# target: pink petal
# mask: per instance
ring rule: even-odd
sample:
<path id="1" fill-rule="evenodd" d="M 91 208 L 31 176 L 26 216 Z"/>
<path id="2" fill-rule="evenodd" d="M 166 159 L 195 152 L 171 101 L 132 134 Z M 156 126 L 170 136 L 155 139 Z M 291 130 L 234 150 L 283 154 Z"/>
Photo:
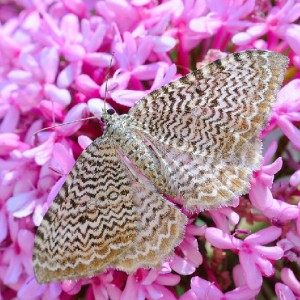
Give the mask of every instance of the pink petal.
<path id="1" fill-rule="evenodd" d="M 179 300 L 199 300 L 199 297 L 195 294 L 193 290 L 189 290 L 180 297 Z"/>
<path id="2" fill-rule="evenodd" d="M 47 198 L 47 204 L 48 204 L 44 209 L 43 214 L 42 212 L 43 216 L 47 211 L 50 206 L 61 189 L 61 188 L 66 180 L 66 176 L 62 176 L 55 184 L 50 191 Z M 41 224 L 36 224 L 39 225 Z"/>
<path id="3" fill-rule="evenodd" d="M 34 235 L 31 231 L 23 229 L 21 229 L 18 234 L 18 243 L 23 253 L 32 255 L 32 249 L 34 242 Z"/>
<path id="4" fill-rule="evenodd" d="M 11 197 L 7 200 L 6 204 L 7 210 L 14 213 L 20 211 L 25 207 L 25 208 L 32 203 L 32 202 L 36 197 L 36 190 L 32 190 L 34 191 L 25 192 Z M 32 207 L 31 207 L 32 209 L 34 208 Z"/>
<path id="5" fill-rule="evenodd" d="M 106 25 L 102 24 L 99 24 L 96 30 L 92 36 L 92 37 L 88 39 L 87 51 L 90 52 L 96 52 L 99 48 L 101 45 L 103 41 L 103 39 L 107 31 Z"/>
<path id="6" fill-rule="evenodd" d="M 190 234 L 188 235 L 197 236 L 201 236 L 205 234 L 206 227 L 205 225 L 201 226 L 198 226 L 190 224 L 188 226 L 187 224 L 186 233 Z"/>
<path id="7" fill-rule="evenodd" d="M 146 93 L 143 91 L 124 90 L 119 90 L 121 91 L 116 91 L 111 93 L 111 96 L 113 100 L 120 104 L 128 107 L 132 107 L 134 103 L 142 98 Z"/>
<path id="8" fill-rule="evenodd" d="M 7 236 L 8 230 L 8 226 L 6 213 L 4 207 L 0 208 L 0 244 Z"/>
<path id="9" fill-rule="evenodd" d="M 260 289 L 261 286 L 263 281 L 262 280 L 262 276 L 260 271 L 258 267 L 256 266 L 255 261 L 255 256 L 243 251 L 240 251 L 239 255 L 240 261 L 244 274 L 245 280 L 250 289 L 254 290 L 255 289 Z"/>
<path id="10" fill-rule="evenodd" d="M 244 276 L 243 270 L 240 264 L 236 265 L 235 265 L 233 269 L 233 276 L 234 282 L 236 287 L 241 287 L 246 285 L 246 282 Z"/>
<path id="11" fill-rule="evenodd" d="M 244 4 L 242 5 L 237 4 L 238 7 L 239 5 L 238 9 L 235 9 L 233 6 L 233 10 L 232 13 L 230 17 L 232 18 L 239 19 L 243 18 L 247 16 L 254 10 L 255 6 L 255 0 L 247 0 L 249 1 L 244 1 Z"/>
<path id="12" fill-rule="evenodd" d="M 171 274 L 160 274 L 155 281 L 157 283 L 161 285 L 169 286 L 173 286 L 177 285 L 180 281 L 181 279 L 179 275 L 173 274 L 169 273 Z"/>
<path id="13" fill-rule="evenodd" d="M 164 36 L 157 36 L 155 37 L 154 38 L 154 45 L 153 50 L 158 53 L 168 52 L 169 51 L 173 48 L 174 48 L 176 44 L 176 40 L 172 37 Z"/>
<path id="14" fill-rule="evenodd" d="M 221 249 L 239 249 L 242 245 L 242 241 L 237 239 L 236 238 L 225 233 L 221 230 L 216 228 L 207 228 L 205 232 L 205 237 L 212 245 Z"/>
<path id="15" fill-rule="evenodd" d="M 8 78 L 9 79 L 13 81 L 17 84 L 21 84 L 23 85 L 27 84 L 31 82 L 33 78 L 32 79 L 32 75 L 30 72 L 22 70 L 18 70 L 16 69 L 11 71 L 10 71 L 7 76 Z"/>
<path id="16" fill-rule="evenodd" d="M 192 30 L 196 32 L 198 32 L 204 35 L 204 37 L 207 37 L 212 35 L 215 34 L 222 24 L 222 21 L 216 18 L 210 18 L 212 19 L 205 17 L 199 17 L 201 18 L 193 19 L 192 19 L 189 25 Z"/>
<path id="17" fill-rule="evenodd" d="M 17 283 L 21 274 L 23 270 L 22 268 L 20 256 L 16 255 L 13 256 L 15 257 L 11 257 L 11 261 L 4 275 L 4 283 L 8 285 Z"/>
<path id="18" fill-rule="evenodd" d="M 282 167 L 283 162 L 281 157 L 278 157 L 274 162 L 268 165 L 263 166 L 262 169 L 263 172 L 269 175 L 273 175 L 280 171 Z M 271 188 L 271 183 L 270 186 Z"/>
<path id="19" fill-rule="evenodd" d="M 255 263 L 259 268 L 261 272 L 264 276 L 270 277 L 270 276 L 274 275 L 275 271 L 271 262 L 270 261 L 265 259 L 261 257 L 256 257 Z"/>
<path id="20" fill-rule="evenodd" d="M 203 279 L 199 277 L 193 277 L 191 280 L 191 288 L 196 295 L 197 295 L 199 299 L 212 300 L 216 300 L 220 299 L 221 300 L 223 296 L 223 294 L 214 284 Z"/>
<path id="21" fill-rule="evenodd" d="M 46 141 L 40 145 L 36 147 L 23 152 L 23 156 L 26 158 L 34 158 L 36 164 L 40 165 L 44 165 L 51 157 L 53 149 L 54 144 L 55 134 L 53 133 L 51 133 Z"/>
<path id="22" fill-rule="evenodd" d="M 295 148 L 298 150 L 300 150 L 300 140 L 299 138 L 300 134 L 300 130 L 290 122 L 287 116 L 282 115 L 278 120 L 278 124 L 284 133 L 290 140 Z"/>
<path id="23" fill-rule="evenodd" d="M 45 82 L 48 83 L 53 83 L 57 75 L 59 60 L 59 56 L 57 51 L 54 47 L 52 48 L 44 48 L 41 53 L 40 58 L 40 65 L 43 72 Z"/>
<path id="24" fill-rule="evenodd" d="M 291 269 L 287 268 L 283 268 L 281 271 L 281 278 L 283 282 L 284 283 L 291 288 L 291 289 L 296 295 L 300 296 L 300 283 L 298 278 L 298 281 L 295 275 Z"/>
<path id="25" fill-rule="evenodd" d="M 88 109 L 95 117 L 100 118 L 104 111 L 108 109 L 113 108 L 110 104 L 104 102 L 102 99 L 98 98 L 93 98 L 88 101 Z"/>
<path id="26" fill-rule="evenodd" d="M 152 64 L 142 65 L 135 67 L 133 71 L 130 73 L 139 79 L 142 80 L 149 80 L 154 78 L 160 66 L 159 64 L 155 63 Z"/>
<path id="27" fill-rule="evenodd" d="M 298 93 L 298 92 L 300 89 L 300 79 L 294 79 L 280 89 L 277 96 L 278 98 L 275 108 L 281 105 L 285 105 L 288 106 L 290 102 L 291 103 L 295 102 L 300 101 L 300 96 Z"/>
<path id="28" fill-rule="evenodd" d="M 18 135 L 11 133 L 0 133 L 0 155 L 9 155 L 13 149 L 23 149 L 25 148 L 22 142 L 20 142 L 19 137 Z"/>
<path id="29" fill-rule="evenodd" d="M 267 247 L 258 245 L 255 245 L 253 248 L 261 255 L 265 258 L 273 260 L 277 260 L 281 259 L 284 253 L 282 249 L 282 248 L 275 246 L 271 247 Z"/>
<path id="30" fill-rule="evenodd" d="M 120 298 L 120 300 L 137 299 L 138 296 L 139 286 L 134 277 L 135 276 L 128 276 L 125 287 L 122 294 Z"/>
<path id="31" fill-rule="evenodd" d="M 151 270 L 146 270 L 142 273 L 145 273 L 143 274 L 144 278 L 141 280 L 141 284 L 145 285 L 149 285 L 153 283 L 157 278 L 159 275 L 158 271 L 153 269 Z"/>
<path id="32" fill-rule="evenodd" d="M 188 275 L 193 274 L 196 269 L 195 265 L 191 262 L 180 257 L 176 254 L 175 254 L 172 259 L 170 263 L 171 268 L 178 273 L 182 275 Z"/>
<path id="33" fill-rule="evenodd" d="M 271 219 L 276 219 L 280 222 L 285 223 L 292 220 L 297 218 L 299 214 L 299 210 L 296 205 L 292 205 L 282 201 L 274 199 L 272 205 L 264 210 L 264 215 Z"/>
<path id="34" fill-rule="evenodd" d="M 250 235 L 251 236 L 246 237 L 245 242 L 247 242 L 247 244 L 253 244 L 251 245 L 260 244 L 267 244 L 274 241 L 275 240 L 280 236 L 282 232 L 281 228 L 273 226 L 270 226 L 255 233 Z"/>
<path id="35" fill-rule="evenodd" d="M 242 32 L 235 34 L 232 39 L 232 42 L 237 45 L 242 46 L 246 45 L 251 42 L 253 38 L 252 35 L 251 35 L 247 32 Z"/>
<path id="36" fill-rule="evenodd" d="M 21 299 L 33 299 L 33 298 L 41 296 L 45 291 L 47 287 L 45 284 L 41 285 L 39 285 L 34 277 L 35 276 L 32 276 L 28 278 L 21 287 L 18 292 L 18 297 Z"/>
<path id="37" fill-rule="evenodd" d="M 66 66 L 58 75 L 57 82 L 57 86 L 60 88 L 67 88 L 72 84 L 76 77 L 80 74 L 82 65 L 82 62 L 80 61 L 75 61 Z"/>
<path id="38" fill-rule="evenodd" d="M 86 13 L 86 7 L 83 1 L 81 0 L 62 0 L 62 1 L 68 10 L 69 10 L 75 14 L 81 17 L 84 17 Z"/>
<path id="39" fill-rule="evenodd" d="M 119 300 L 121 296 L 122 292 L 121 289 L 116 286 L 116 285 L 113 284 L 109 284 L 106 286 L 107 292 L 109 299 L 114 300 Z"/>
<path id="40" fill-rule="evenodd" d="M 225 295 L 224 299 L 229 300 L 246 300 L 255 299 L 255 296 L 257 296 L 260 290 L 258 289 L 253 289 L 255 290 L 250 289 L 246 286 L 242 287 L 240 287 L 235 289 L 232 291 L 226 292 Z"/>
<path id="41" fill-rule="evenodd" d="M 40 109 L 44 116 L 48 118 L 48 119 L 52 119 L 54 114 L 55 119 L 62 119 L 64 115 L 64 106 L 59 103 L 53 101 L 43 100 L 40 103 Z"/>
<path id="42" fill-rule="evenodd" d="M 6 133 L 13 132 L 17 127 L 19 123 L 20 115 L 20 111 L 15 105 L 11 105 L 7 111 L 1 123 L 0 128 L 0 133 Z"/>
<path id="43" fill-rule="evenodd" d="M 268 207 L 272 206 L 273 202 L 274 201 L 273 196 L 269 188 L 260 182 L 256 182 L 252 180 L 251 184 L 251 188 L 249 193 L 249 197 L 251 202 L 253 206 L 262 211 L 263 211 Z"/>
<path id="44" fill-rule="evenodd" d="M 110 66 L 111 61 L 112 57 L 111 54 L 98 52 L 99 53 L 89 53 L 86 55 L 84 60 L 89 64 L 98 67 L 106 67 Z M 114 65 L 114 60 L 113 63 L 112 65 Z"/>
<path id="45" fill-rule="evenodd" d="M 167 288 L 163 286 L 159 285 L 155 283 L 154 282 L 153 287 L 163 296 L 160 298 L 151 298 L 153 299 L 170 300 L 177 300 L 177 298 L 174 294 L 173 292 L 172 292 Z"/>
<path id="46" fill-rule="evenodd" d="M 85 136 L 79 136 L 78 139 L 78 144 L 82 147 L 80 148 L 85 149 L 93 142 L 89 137 Z"/>
<path id="47" fill-rule="evenodd" d="M 66 123 L 78 120 L 86 117 L 88 112 L 87 105 L 86 103 L 81 103 L 72 107 L 68 112 L 63 122 Z M 59 132 L 65 136 L 69 136 L 79 130 L 79 129 L 82 125 L 82 121 L 78 121 L 71 124 L 65 125 L 57 129 Z"/>
<path id="48" fill-rule="evenodd" d="M 53 148 L 53 157 L 57 162 L 59 166 L 65 174 L 69 173 L 73 167 L 75 163 L 74 157 L 73 156 L 70 150 L 67 149 L 63 144 L 59 143 L 55 143 L 54 147 Z"/>
<path id="49" fill-rule="evenodd" d="M 286 38 L 289 44 L 293 51 L 295 51 L 298 55 L 300 52 L 299 48 L 300 46 L 300 41 L 299 37 L 300 33 L 300 27 L 299 25 L 296 25 L 289 27 L 286 32 Z"/>
<path id="50" fill-rule="evenodd" d="M 161 299 L 163 297 L 163 293 L 158 289 L 155 288 L 154 285 L 148 285 L 146 286 L 145 287 L 145 288 L 148 294 L 150 299 Z"/>
<path id="51" fill-rule="evenodd" d="M 275 287 L 276 295 L 277 295 L 279 300 L 297 300 L 297 299 L 293 293 L 288 286 L 285 285 L 281 283 L 276 283 Z"/>
<path id="52" fill-rule="evenodd" d="M 196 268 L 197 267 L 203 262 L 203 258 L 200 252 L 199 251 L 197 243 L 196 242 L 196 246 L 195 246 L 190 243 L 188 243 L 186 239 L 180 244 L 180 248 L 184 254 L 191 262 L 195 264 Z M 195 241 L 197 240 L 195 239 L 194 239 Z"/>
<path id="53" fill-rule="evenodd" d="M 79 92 L 80 91 L 88 96 L 95 97 L 99 96 L 99 87 L 88 75 L 82 74 L 78 76 L 75 81 L 77 87 Z"/>
<path id="54" fill-rule="evenodd" d="M 70 280 L 66 280 L 61 283 L 61 285 L 62 289 L 68 293 L 68 294 L 73 295 L 77 294 L 81 289 L 82 282 L 81 281 L 81 280 L 76 281 Z"/>
<path id="55" fill-rule="evenodd" d="M 46 84 L 44 88 L 45 96 L 51 100 L 58 103 L 64 107 L 69 105 L 71 101 L 71 97 L 70 92 L 66 89 L 61 89 L 51 84 Z"/>
<path id="56" fill-rule="evenodd" d="M 79 32 L 79 21 L 77 16 L 73 14 L 69 13 L 69 14 L 64 15 L 62 19 L 61 18 L 61 22 L 60 26 L 65 38 L 69 43 L 76 42 L 79 36 L 78 34 Z"/>
<path id="57" fill-rule="evenodd" d="M 86 51 L 85 51 L 84 47 L 80 45 L 76 45 L 72 44 L 73 45 L 65 45 L 65 46 L 62 50 L 65 59 L 71 62 L 77 62 L 78 60 L 82 60 L 85 56 Z"/>

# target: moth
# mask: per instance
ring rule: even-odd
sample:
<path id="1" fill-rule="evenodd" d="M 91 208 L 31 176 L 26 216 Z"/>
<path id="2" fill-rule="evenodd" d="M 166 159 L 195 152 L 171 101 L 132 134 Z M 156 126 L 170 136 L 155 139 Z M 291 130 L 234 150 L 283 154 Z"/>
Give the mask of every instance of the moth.
<path id="1" fill-rule="evenodd" d="M 37 230 L 34 245 L 33 263 L 36 278 L 39 283 L 44 283 L 95 276 L 111 267 L 131 274 L 139 268 L 156 268 L 166 259 L 171 257 L 174 249 L 183 239 L 187 218 L 176 205 L 165 199 L 163 194 L 181 200 L 183 207 L 191 211 L 200 211 L 231 205 L 234 199 L 248 192 L 250 179 L 254 170 L 258 169 L 261 163 L 261 143 L 258 137 L 268 121 L 277 92 L 281 85 L 288 62 L 286 57 L 278 53 L 260 50 L 250 50 L 229 55 L 166 85 L 150 93 L 134 105 L 126 115 L 117 116 L 112 108 L 104 112 L 101 118 L 105 125 L 104 135 L 98 138 L 82 153 Z"/>

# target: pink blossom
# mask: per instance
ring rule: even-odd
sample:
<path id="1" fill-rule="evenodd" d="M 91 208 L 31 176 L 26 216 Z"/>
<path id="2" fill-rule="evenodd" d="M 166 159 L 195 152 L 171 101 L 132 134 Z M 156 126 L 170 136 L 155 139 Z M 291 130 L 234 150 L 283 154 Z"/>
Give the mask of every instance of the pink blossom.
<path id="1" fill-rule="evenodd" d="M 290 299 L 291 300 L 295 300 L 300 298 L 300 282 L 296 279 L 295 275 L 292 270 L 287 268 L 283 268 L 281 271 L 281 278 L 284 283 L 285 284 L 279 283 L 277 283 L 275 287 L 276 293 L 278 297 L 278 299 L 286 300 Z"/>
<path id="2" fill-rule="evenodd" d="M 221 208 L 213 210 L 210 210 L 210 214 L 212 218 L 216 225 L 216 227 L 227 233 L 231 233 L 230 232 L 229 224 L 233 226 L 237 225 L 239 221 L 239 215 L 236 213 L 230 208 L 226 208 L 228 207 L 224 208 Z"/>
<path id="3" fill-rule="evenodd" d="M 202 236 L 205 230 L 205 226 L 200 227 L 193 224 L 194 219 L 191 219 L 187 225 L 185 233 L 185 237 L 183 241 L 179 246 L 170 262 L 170 267 L 178 273 L 184 275 L 188 275 L 194 273 L 197 267 L 202 264 L 203 258 L 200 252 L 199 253 L 197 238 L 196 240 L 195 236 Z"/>
<path id="4" fill-rule="evenodd" d="M 176 299 L 173 293 L 164 286 L 173 286 L 177 284 L 180 280 L 179 276 L 166 271 L 164 273 L 154 270 L 149 271 L 140 269 L 135 275 L 128 276 L 125 288 L 119 300 L 134 299 L 147 299 L 152 300 L 157 299 L 174 300 Z"/>
<path id="5" fill-rule="evenodd" d="M 221 43 L 224 37 L 225 36 L 221 37 L 221 31 L 224 36 L 226 32 L 235 32 L 247 26 L 248 22 L 242 19 L 247 17 L 254 9 L 255 1 L 251 0 L 241 0 L 232 2 L 228 1 L 225 2 L 220 5 L 220 1 L 212 0 L 208 2 L 210 12 L 205 16 L 194 19 L 190 22 L 190 28 L 197 32 L 205 33 L 211 36 L 218 32 L 220 34 L 216 37 L 213 48 L 222 47 Z"/>
<path id="6" fill-rule="evenodd" d="M 287 0 L 289 1 L 282 2 L 277 5 L 270 10 L 266 19 L 261 20 L 257 19 L 262 22 L 252 23 L 246 31 L 238 33 L 233 37 L 233 42 L 239 45 L 249 44 L 256 39 L 267 33 L 270 35 L 269 43 L 272 50 L 275 50 L 274 45 L 276 45 L 278 41 L 278 38 L 286 38 L 287 31 L 293 26 L 297 25 L 291 25 L 300 15 L 300 5 L 297 1 L 293 0 Z"/>
<path id="7" fill-rule="evenodd" d="M 191 281 L 191 290 L 189 291 L 180 298 L 180 300 L 189 300 L 187 299 L 196 300 L 235 300 L 233 299 L 249 300 L 254 299 L 258 292 L 258 290 L 251 290 L 246 286 L 237 288 L 231 291 L 224 293 L 216 286 L 214 284 L 199 277 L 193 277 Z"/>
<path id="8" fill-rule="evenodd" d="M 273 127 L 276 125 L 280 127 L 283 132 L 291 141 L 293 146 L 298 150 L 300 149 L 300 145 L 299 138 L 300 132 L 298 128 L 294 124 L 300 121 L 300 97 L 298 93 L 300 86 L 300 78 L 292 81 L 285 86 L 279 91 L 278 96 L 278 100 L 275 106 L 271 121 L 271 126 Z"/>
<path id="9" fill-rule="evenodd" d="M 231 249 L 238 252 L 241 265 L 243 269 L 245 279 L 249 288 L 252 289 L 258 289 L 262 284 L 262 276 L 272 276 L 274 273 L 274 269 L 270 260 L 277 260 L 281 258 L 283 254 L 283 250 L 278 246 L 270 247 L 261 246 L 276 240 L 281 234 L 281 229 L 273 226 L 270 227 L 259 231 L 247 237 L 243 241 L 223 232 L 216 228 L 210 228 L 206 229 L 205 236 L 208 241 L 214 246 L 223 249 Z"/>
<path id="10" fill-rule="evenodd" d="M 17 224 L 11 217 L 9 219 L 10 238 L 12 242 L 10 247 L 8 247 L 4 253 L 1 258 L 2 271 L 0 275 L 1 280 L 7 285 L 12 285 L 19 284 L 22 279 L 23 271 L 28 275 L 32 274 L 33 271 L 31 258 L 33 249 L 33 244 L 34 234 L 29 230 L 22 228 L 21 223 Z"/>
<path id="11" fill-rule="evenodd" d="M 269 165 L 265 165 L 269 159 L 276 150 L 276 145 L 272 144 L 269 149 L 265 154 L 264 163 L 260 170 L 255 172 L 253 179 L 251 181 L 251 189 L 249 193 L 249 196 L 253 206 L 260 210 L 262 214 L 269 218 L 274 222 L 279 222 L 284 223 L 296 219 L 299 215 L 299 209 L 295 206 L 280 200 L 274 199 L 271 190 L 273 182 L 274 176 L 282 167 L 282 161 L 280 157 L 276 161 Z"/>
<path id="12" fill-rule="evenodd" d="M 299 234 L 297 234 L 294 230 L 290 230 L 286 235 L 286 237 L 279 241 L 278 244 L 283 250 L 284 252 L 284 257 L 288 260 L 295 263 L 300 264 L 300 239 Z"/>

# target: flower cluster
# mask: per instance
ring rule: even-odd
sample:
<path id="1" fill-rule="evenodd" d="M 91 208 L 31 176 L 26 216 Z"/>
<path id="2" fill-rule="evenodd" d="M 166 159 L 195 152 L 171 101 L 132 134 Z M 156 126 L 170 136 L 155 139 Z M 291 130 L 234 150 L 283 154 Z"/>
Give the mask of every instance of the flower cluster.
<path id="1" fill-rule="evenodd" d="M 299 265 L 300 261 L 300 129 L 300 24 L 300 0 L 271 1 L 239 0 L 234 1 L 198 0 L 153 1 L 149 0 L 43 0 L 3 0 L 0 5 L 0 241 L 0 299 L 69 299 L 73 296 L 91 300 L 162 299 L 208 299 L 253 299 L 264 290 L 268 290 L 268 298 L 276 296 L 280 299 L 300 299 Z M 156 270 L 139 270 L 132 276 L 114 269 L 89 279 L 40 285 L 35 280 L 32 263 L 33 242 L 36 229 L 82 150 L 104 131 L 97 120 L 75 123 L 33 134 L 38 130 L 58 123 L 69 122 L 93 115 L 100 116 L 106 97 L 108 106 L 114 108 L 119 114 L 126 113 L 133 104 L 149 92 L 187 73 L 209 54 L 211 58 L 247 49 L 265 49 L 279 52 L 289 57 L 290 64 L 270 121 L 261 136 L 265 145 L 264 160 L 260 169 L 254 173 L 249 194 L 238 199 L 236 208 L 220 208 L 197 215 L 190 215 L 183 242 L 176 249 L 173 257 Z M 110 71 L 111 76 L 106 81 L 106 74 Z"/>

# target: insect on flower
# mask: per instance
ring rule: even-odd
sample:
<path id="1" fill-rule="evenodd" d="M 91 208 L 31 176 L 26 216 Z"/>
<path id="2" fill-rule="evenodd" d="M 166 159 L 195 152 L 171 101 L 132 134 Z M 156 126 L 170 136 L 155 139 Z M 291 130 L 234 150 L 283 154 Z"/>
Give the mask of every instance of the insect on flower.
<path id="1" fill-rule="evenodd" d="M 33 261 L 37 280 L 41 283 L 93 276 L 111 267 L 131 273 L 140 268 L 155 268 L 172 255 L 175 247 L 182 241 L 187 218 L 175 205 L 165 199 L 163 193 L 175 199 L 181 199 L 185 208 L 198 211 L 231 205 L 235 198 L 248 192 L 250 179 L 254 170 L 259 168 L 261 161 L 261 143 L 258 136 L 268 121 L 277 92 L 281 85 L 288 60 L 284 55 L 273 52 L 258 50 L 252 50 L 229 55 L 160 88 L 152 92 L 134 105 L 127 115 L 117 116 L 111 108 L 100 117 L 106 127 L 104 135 L 96 139 L 80 156 L 37 231 L 35 239 Z"/>

